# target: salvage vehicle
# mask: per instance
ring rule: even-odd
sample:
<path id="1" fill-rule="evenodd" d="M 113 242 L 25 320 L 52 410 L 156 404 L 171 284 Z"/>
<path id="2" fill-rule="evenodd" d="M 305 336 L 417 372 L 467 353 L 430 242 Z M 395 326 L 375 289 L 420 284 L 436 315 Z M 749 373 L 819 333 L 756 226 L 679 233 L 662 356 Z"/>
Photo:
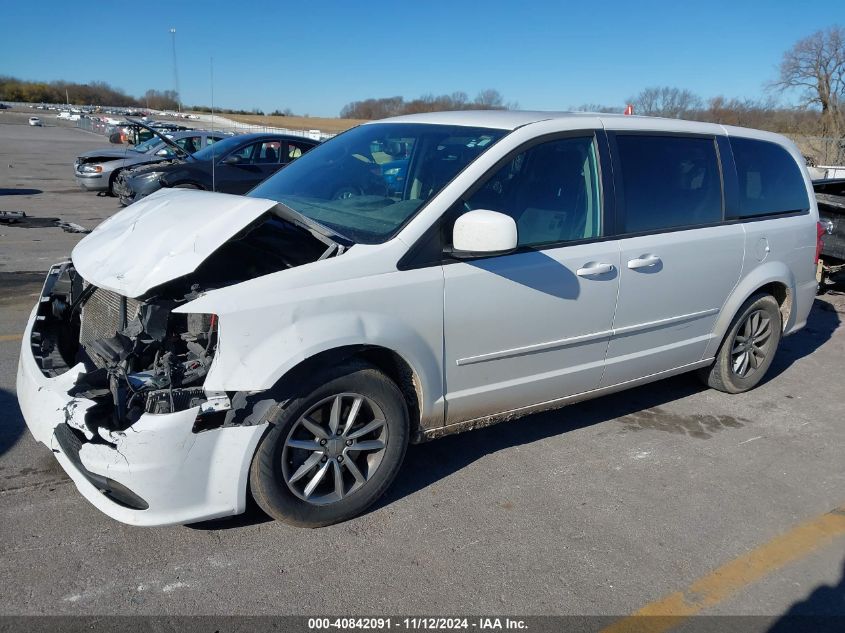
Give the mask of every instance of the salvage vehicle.
<path id="1" fill-rule="evenodd" d="M 126 168 L 157 163 L 179 156 L 188 156 L 231 135 L 223 132 L 212 132 L 200 130 L 175 132 L 164 134 L 149 127 L 152 134 L 149 139 L 131 147 L 91 150 L 79 155 L 74 164 L 74 171 L 77 184 L 86 191 L 103 191 L 113 196 L 113 186 L 118 175 Z"/>
<path id="2" fill-rule="evenodd" d="M 820 290 L 823 291 L 840 277 L 845 269 L 845 178 L 814 180 L 813 185 L 820 218 L 824 233 L 820 250 L 817 272 L 817 278 Z"/>
<path id="3" fill-rule="evenodd" d="M 113 518 L 140 526 L 185 523 L 243 513 L 249 494 L 272 517 L 300 526 L 324 526 L 361 514 L 384 493 L 399 470 L 408 444 L 493 424 L 691 371 L 722 393 L 741 393 L 761 383 L 783 337 L 805 326 L 816 292 L 817 208 L 802 156 L 790 141 L 776 134 L 713 124 L 630 116 L 476 110 L 412 115 L 360 125 L 318 146 L 243 196 L 184 190 L 160 190 L 108 219 L 76 246 L 70 260 L 52 267 L 25 330 L 16 384 L 21 409 L 34 438 L 48 446 L 88 501 Z M 368 147 L 402 138 L 408 147 L 407 174 L 402 188 L 373 185 L 382 172 Z"/>
<path id="4" fill-rule="evenodd" d="M 317 141 L 289 135 L 260 133 L 240 135 L 211 146 L 189 157 L 175 158 L 169 161 L 125 171 L 116 179 L 114 189 L 123 205 L 128 205 L 147 196 L 163 187 L 195 189 L 237 194 L 244 194 L 263 180 L 317 145 Z"/>

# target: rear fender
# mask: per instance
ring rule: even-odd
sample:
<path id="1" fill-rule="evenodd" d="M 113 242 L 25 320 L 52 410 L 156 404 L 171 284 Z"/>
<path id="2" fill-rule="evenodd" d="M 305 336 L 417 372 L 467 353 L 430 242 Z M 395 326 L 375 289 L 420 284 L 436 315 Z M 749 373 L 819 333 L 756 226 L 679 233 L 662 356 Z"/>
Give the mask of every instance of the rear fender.
<path id="1" fill-rule="evenodd" d="M 787 287 L 788 297 L 794 298 L 796 294 L 796 284 L 793 273 L 785 263 L 777 261 L 771 261 L 759 265 L 741 279 L 725 303 L 717 320 L 709 343 L 705 351 L 704 358 L 711 358 L 715 355 L 734 318 L 746 300 L 763 287 L 772 283 L 778 283 Z M 790 331 L 796 318 L 796 310 L 792 309 L 784 326 L 784 331 Z"/>

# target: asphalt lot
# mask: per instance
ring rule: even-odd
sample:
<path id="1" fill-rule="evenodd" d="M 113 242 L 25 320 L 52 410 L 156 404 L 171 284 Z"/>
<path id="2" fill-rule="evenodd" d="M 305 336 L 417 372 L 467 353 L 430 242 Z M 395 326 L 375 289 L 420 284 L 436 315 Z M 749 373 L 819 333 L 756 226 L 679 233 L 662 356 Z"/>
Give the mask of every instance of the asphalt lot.
<path id="1" fill-rule="evenodd" d="M 31 229 L 0 226 L 0 587 L 0 614 L 539 614 L 626 615 L 679 592 L 703 614 L 779 615 L 799 611 L 845 614 L 845 530 L 816 531 L 803 540 L 793 535 L 796 525 L 836 524 L 845 507 L 845 417 L 842 404 L 845 384 L 845 294 L 833 291 L 817 300 L 807 328 L 784 341 L 766 383 L 750 393 L 732 396 L 704 389 L 693 376 L 682 376 L 591 402 L 411 448 L 400 476 L 386 498 L 363 517 L 329 528 L 305 531 L 270 522 L 255 510 L 240 518 L 188 527 L 134 528 L 111 521 L 83 500 L 44 446 L 36 444 L 26 430 L 13 392 L 20 337 L 47 265 L 66 256 L 79 237 L 56 228 Z M 28 128 L 0 115 L 0 208 L 65 219 L 90 227 L 118 208 L 115 200 L 77 191 L 70 166 L 77 152 L 103 145 L 102 137 L 63 127 Z M 743 557 L 755 552 L 764 572 L 755 577 L 716 570 L 748 567 Z M 698 579 L 713 577 L 710 593 Z"/>
<path id="2" fill-rule="evenodd" d="M 33 219 L 56 218 L 91 229 L 120 207 L 116 199 L 85 192 L 76 185 L 73 174 L 73 163 L 76 156 L 85 151 L 109 146 L 108 139 L 86 131 L 56 125 L 54 116 L 39 113 L 45 123 L 45 127 L 31 127 L 26 124 L 29 113 L 0 111 L 0 211 L 23 211 Z M 51 264 L 66 257 L 83 235 L 66 232 L 59 228 L 22 228 L 0 224 L 0 272 L 43 271 Z"/>

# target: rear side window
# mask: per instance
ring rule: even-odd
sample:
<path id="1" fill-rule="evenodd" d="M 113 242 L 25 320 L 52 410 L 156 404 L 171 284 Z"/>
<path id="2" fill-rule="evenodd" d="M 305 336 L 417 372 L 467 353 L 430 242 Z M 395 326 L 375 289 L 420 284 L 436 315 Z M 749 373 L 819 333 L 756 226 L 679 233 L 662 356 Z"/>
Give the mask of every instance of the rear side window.
<path id="1" fill-rule="evenodd" d="M 621 169 L 621 180 L 624 203 L 621 233 L 634 233 L 716 223 L 722 220 L 722 185 L 714 138 L 634 135 L 617 135 L 616 141 Z"/>
<path id="2" fill-rule="evenodd" d="M 292 141 L 288 141 L 288 157 L 287 161 L 282 162 L 288 162 L 300 157 L 310 149 L 314 146 L 304 143 L 296 142 Z"/>
<path id="3" fill-rule="evenodd" d="M 260 145 L 256 156 L 254 162 L 258 164 L 277 164 L 281 155 L 281 143 L 278 141 L 263 141 Z"/>
<path id="4" fill-rule="evenodd" d="M 730 142 L 734 156 L 737 171 L 739 191 L 739 217 L 749 217 L 809 209 L 809 202 L 805 184 L 799 167 L 791 155 L 782 147 L 774 143 L 744 138 L 731 138 Z"/>

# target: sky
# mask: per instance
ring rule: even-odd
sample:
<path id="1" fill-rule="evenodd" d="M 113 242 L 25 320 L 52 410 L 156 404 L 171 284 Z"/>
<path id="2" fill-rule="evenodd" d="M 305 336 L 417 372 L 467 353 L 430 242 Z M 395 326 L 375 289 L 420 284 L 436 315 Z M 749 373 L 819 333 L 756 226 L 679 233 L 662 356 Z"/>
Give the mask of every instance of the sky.
<path id="1" fill-rule="evenodd" d="M 845 2 L 811 3 L 783 0 L 753 2 L 713 0 L 559 2 L 500 0 L 346 1 L 183 0 L 128 2 L 113 0 L 56 1 L 3 0 L 0 9 L 0 74 L 35 80 L 105 81 L 137 97 L 150 88 L 165 90 L 175 87 L 170 29 L 175 27 L 179 92 L 185 104 L 211 104 L 213 63 L 214 104 L 218 107 L 271 110 L 289 108 L 298 115 L 337 116 L 344 104 L 365 98 L 466 92 L 472 99 L 482 89 L 493 88 L 522 109 L 559 110 L 592 103 L 623 108 L 627 100 L 645 87 L 665 85 L 688 89 L 703 97 L 764 98 L 785 50 L 808 34 L 835 24 L 845 25 Z"/>

